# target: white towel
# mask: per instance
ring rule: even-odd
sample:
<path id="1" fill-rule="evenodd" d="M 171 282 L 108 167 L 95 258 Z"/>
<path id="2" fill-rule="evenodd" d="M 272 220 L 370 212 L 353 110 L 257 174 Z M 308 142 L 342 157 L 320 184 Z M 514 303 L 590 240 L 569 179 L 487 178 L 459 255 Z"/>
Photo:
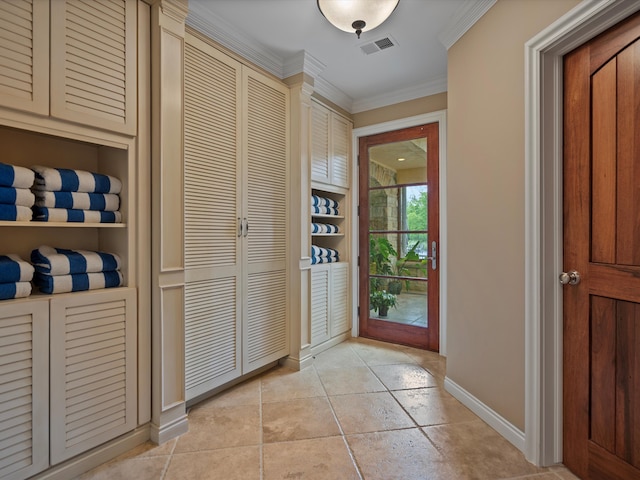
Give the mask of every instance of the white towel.
<path id="1" fill-rule="evenodd" d="M 33 214 L 31 208 L 25 206 L 2 204 L 0 204 L 0 220 L 7 221 L 30 221 Z"/>
<path id="2" fill-rule="evenodd" d="M 5 255 L 0 255 L 0 283 L 30 282 L 32 280 L 34 272 L 34 267 L 29 263 L 25 261 L 16 254 L 9 254 Z"/>
<path id="3" fill-rule="evenodd" d="M 41 207 L 33 206 L 33 220 L 47 222 L 69 222 L 92 223 L 122 223 L 121 211 L 112 212 L 66 209 Z"/>
<path id="4" fill-rule="evenodd" d="M 120 180 L 112 176 L 79 170 L 45 167 L 36 165 L 31 167 L 36 174 L 34 188 L 38 190 L 99 193 L 109 193 L 116 194 L 121 192 L 122 184 Z"/>
<path id="5" fill-rule="evenodd" d="M 35 190 L 35 205 L 40 207 L 59 208 L 81 210 L 104 211 L 119 211 L 120 201 L 119 196 L 115 194 L 89 193 L 79 192 L 55 192 Z"/>
<path id="6" fill-rule="evenodd" d="M 81 273 L 92 273 L 119 270 L 121 266 L 119 255 L 103 252 L 61 249 L 44 245 L 39 247 L 31 252 L 31 260 L 36 271 L 50 275 L 63 275 Z"/>
<path id="7" fill-rule="evenodd" d="M 2 163 L 0 163 L 0 185 L 2 186 L 20 188 L 30 188 L 34 182 L 34 172 L 28 168 Z"/>

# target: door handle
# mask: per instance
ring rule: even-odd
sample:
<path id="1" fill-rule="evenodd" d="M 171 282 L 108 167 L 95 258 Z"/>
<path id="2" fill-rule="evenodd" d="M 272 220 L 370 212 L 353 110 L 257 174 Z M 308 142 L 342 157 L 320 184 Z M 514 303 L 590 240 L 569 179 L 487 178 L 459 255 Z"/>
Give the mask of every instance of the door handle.
<path id="1" fill-rule="evenodd" d="M 238 238 L 242 237 L 243 233 L 243 226 L 242 219 L 239 217 L 237 218 L 238 222 L 238 231 L 237 236 Z"/>
<path id="2" fill-rule="evenodd" d="M 576 285 L 580 283 L 581 279 L 579 272 L 575 271 L 576 270 L 572 270 L 568 272 L 562 272 L 559 276 L 559 280 L 562 285 Z"/>
<path id="3" fill-rule="evenodd" d="M 249 223 L 247 218 L 244 218 L 244 237 L 247 237 L 249 232 Z"/>
<path id="4" fill-rule="evenodd" d="M 436 270 L 437 268 L 437 243 L 436 241 L 432 241 L 431 248 L 431 256 L 426 257 L 426 259 L 431 261 L 432 270 Z"/>

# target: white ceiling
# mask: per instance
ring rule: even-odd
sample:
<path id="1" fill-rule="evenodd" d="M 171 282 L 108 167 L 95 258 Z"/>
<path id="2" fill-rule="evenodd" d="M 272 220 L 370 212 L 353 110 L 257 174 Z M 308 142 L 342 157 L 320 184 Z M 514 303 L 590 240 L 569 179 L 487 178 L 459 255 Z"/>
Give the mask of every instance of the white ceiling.
<path id="1" fill-rule="evenodd" d="M 281 78 L 305 71 L 316 78 L 315 89 L 322 95 L 352 113 L 446 91 L 447 50 L 496 0 L 401 0 L 390 18 L 377 28 L 362 34 L 359 41 L 354 33 L 343 32 L 332 26 L 319 11 L 316 0 L 189 0 L 189 13 L 187 24 Z M 368 55 L 362 53 L 360 46 L 390 36 L 396 46 Z"/>

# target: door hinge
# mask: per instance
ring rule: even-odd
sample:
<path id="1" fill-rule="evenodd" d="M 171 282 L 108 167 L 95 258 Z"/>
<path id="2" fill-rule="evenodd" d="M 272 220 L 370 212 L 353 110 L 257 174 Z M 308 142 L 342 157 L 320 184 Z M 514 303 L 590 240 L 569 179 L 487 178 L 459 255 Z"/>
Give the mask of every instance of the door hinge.
<path id="1" fill-rule="evenodd" d="M 360 306 L 358 306 L 357 309 L 357 314 L 359 317 L 360 313 Z"/>
<path id="2" fill-rule="evenodd" d="M 359 167 L 360 163 L 360 156 L 358 153 L 357 158 L 357 164 Z"/>
<path id="3" fill-rule="evenodd" d="M 358 204 L 357 209 L 357 216 L 360 216 L 360 207 Z"/>
<path id="4" fill-rule="evenodd" d="M 358 256 L 357 259 L 357 265 L 359 268 L 360 264 L 360 256 Z"/>

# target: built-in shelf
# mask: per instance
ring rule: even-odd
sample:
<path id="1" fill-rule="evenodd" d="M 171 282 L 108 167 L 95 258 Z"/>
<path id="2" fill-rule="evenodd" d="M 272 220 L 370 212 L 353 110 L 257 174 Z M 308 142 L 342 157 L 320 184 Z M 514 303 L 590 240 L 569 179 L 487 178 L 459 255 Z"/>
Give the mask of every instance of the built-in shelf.
<path id="1" fill-rule="evenodd" d="M 311 235 L 315 237 L 317 236 L 332 237 L 344 237 L 344 234 L 342 233 L 312 233 Z"/>
<path id="2" fill-rule="evenodd" d="M 328 218 L 339 219 L 343 219 L 346 218 L 342 215 L 338 215 L 322 214 L 311 214 L 312 217 L 317 218 Z"/>
<path id="3" fill-rule="evenodd" d="M 11 221 L 0 221 L 0 227 L 25 227 L 48 228 L 54 227 L 73 228 L 126 228 L 126 223 L 100 223 L 78 222 L 37 222 L 31 221 L 27 222 Z"/>

